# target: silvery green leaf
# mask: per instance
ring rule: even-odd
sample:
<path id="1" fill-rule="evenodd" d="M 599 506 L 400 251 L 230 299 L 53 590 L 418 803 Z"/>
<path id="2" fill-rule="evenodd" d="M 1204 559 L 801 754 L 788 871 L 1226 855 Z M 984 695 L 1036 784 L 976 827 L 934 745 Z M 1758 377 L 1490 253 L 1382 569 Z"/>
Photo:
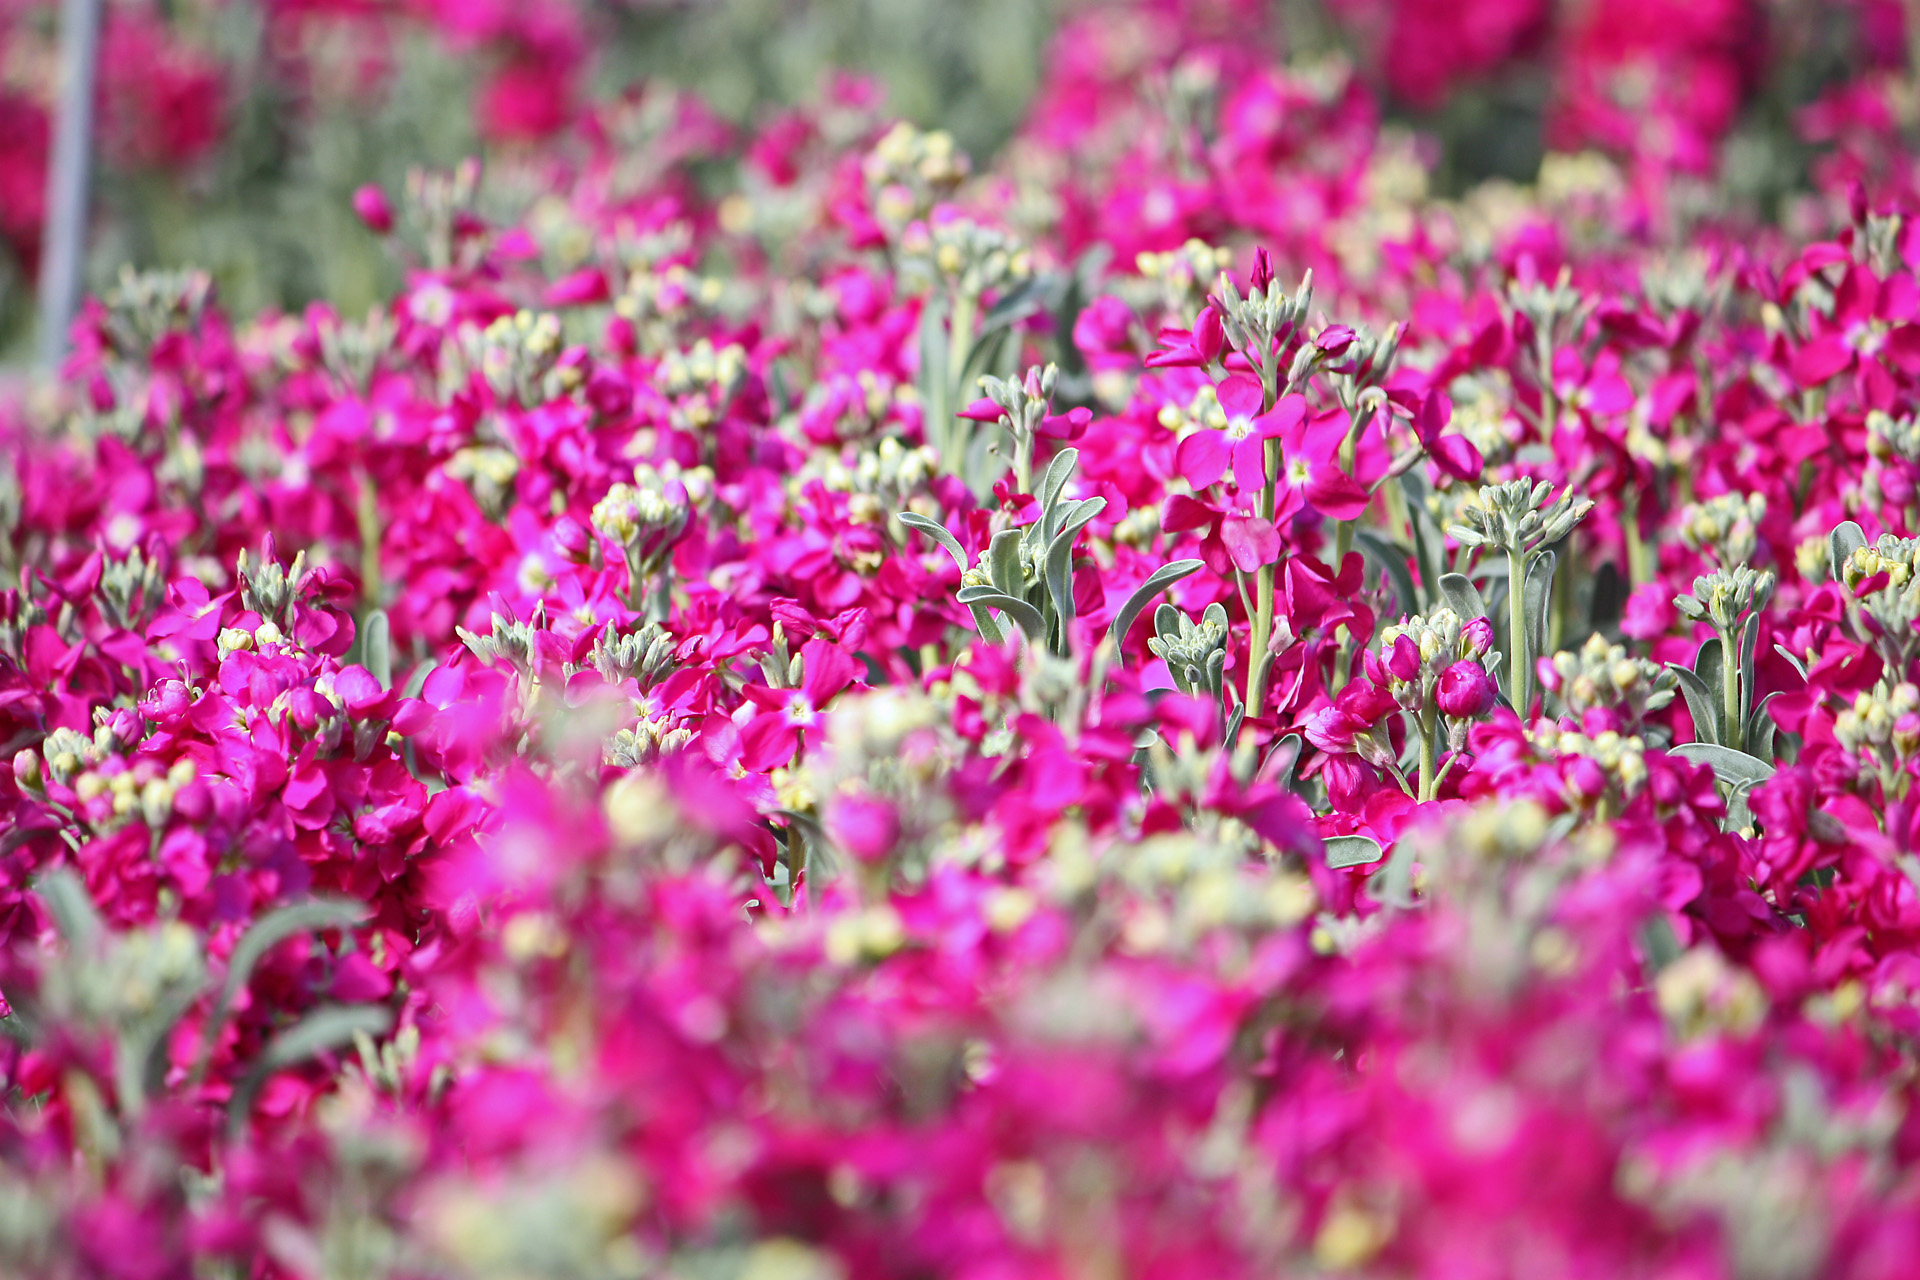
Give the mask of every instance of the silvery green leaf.
<path id="1" fill-rule="evenodd" d="M 1750 755 L 1715 743 L 1695 742 L 1674 747 L 1672 753 L 1697 764 L 1703 764 L 1712 768 L 1718 778 L 1730 785 L 1751 784 L 1764 781 L 1773 775 L 1775 769 L 1766 762 Z"/>
<path id="2" fill-rule="evenodd" d="M 1481 533 L 1461 525 L 1450 525 L 1445 532 L 1464 547 L 1475 548 L 1487 545 L 1487 540 Z"/>
<path id="3" fill-rule="evenodd" d="M 1355 532 L 1356 544 L 1365 555 L 1387 574 L 1393 584 L 1400 612 L 1405 615 L 1420 612 L 1420 604 L 1407 563 L 1407 554 L 1396 545 L 1372 530 L 1362 529 Z"/>
<path id="4" fill-rule="evenodd" d="M 974 605 L 969 607 L 976 629 L 982 638 L 992 645 L 1003 645 L 1007 637 L 1005 630 L 985 606 Z"/>
<path id="5" fill-rule="evenodd" d="M 1072 596 L 1071 563 L 1073 545 L 1082 529 L 1106 507 L 1105 498 L 1095 497 L 1079 503 L 1068 515 L 1048 546 L 1045 563 L 1045 576 L 1056 614 L 1063 627 L 1074 618 L 1074 604 Z"/>
<path id="6" fill-rule="evenodd" d="M 36 885 L 36 891 L 52 917 L 59 933 L 70 949 L 80 951 L 91 949 L 100 937 L 103 926 L 90 895 L 78 875 L 63 867 L 58 867 L 41 875 Z"/>
<path id="7" fill-rule="evenodd" d="M 1270 751 L 1266 762 L 1278 771 L 1272 776 L 1276 786 L 1283 791 L 1291 791 L 1294 773 L 1304 749 L 1303 739 L 1299 733 L 1288 733 L 1281 738 Z"/>
<path id="8" fill-rule="evenodd" d="M 1380 861 L 1385 855 L 1385 851 L 1379 843 L 1370 837 L 1362 835 L 1342 835 L 1325 838 L 1327 866 L 1334 869 L 1370 864 Z"/>
<path id="9" fill-rule="evenodd" d="M 989 545 L 987 560 L 988 576 L 994 588 L 1004 594 L 1019 596 L 1024 593 L 1025 581 L 1020 552 L 1023 530 L 1007 529 L 994 535 Z"/>
<path id="10" fill-rule="evenodd" d="M 1050 510 L 1057 501 L 1069 480 L 1077 463 L 1078 451 L 1067 447 L 1054 456 L 1043 475 L 1039 496 L 1043 511 Z"/>
<path id="11" fill-rule="evenodd" d="M 1041 612 L 1030 603 L 998 591 L 988 586 L 963 587 L 956 597 L 962 605 L 995 608 L 1009 615 L 1031 643 L 1044 646 L 1047 639 L 1047 623 Z"/>
<path id="12" fill-rule="evenodd" d="M 1768 695 L 1753 709 L 1748 718 L 1746 729 L 1746 741 L 1749 753 L 1770 763 L 1774 758 L 1774 740 L 1778 724 L 1768 712 L 1768 708 L 1772 701 L 1782 695 L 1777 692 Z"/>
<path id="13" fill-rule="evenodd" d="M 1789 651 L 1783 646 L 1776 643 L 1773 650 L 1791 664 L 1803 680 L 1807 678 L 1808 671 L 1802 660 Z"/>
<path id="14" fill-rule="evenodd" d="M 1742 625 L 1738 639 L 1740 676 L 1742 681 L 1739 692 L 1743 728 L 1752 708 L 1752 700 L 1755 687 L 1756 667 L 1756 647 L 1759 628 L 1758 616 L 1749 616 Z M 1756 614 L 1760 606 L 1756 605 Z"/>
<path id="15" fill-rule="evenodd" d="M 1440 595 L 1450 609 L 1464 622 L 1489 615 L 1480 593 L 1471 580 L 1462 574 L 1447 573 L 1439 578 Z"/>
<path id="16" fill-rule="evenodd" d="M 1180 625 L 1184 615 L 1178 607 L 1170 602 L 1162 602 L 1155 611 L 1153 621 L 1156 638 L 1164 640 L 1176 640 L 1180 634 Z M 1116 630 L 1115 635 L 1117 640 L 1121 634 Z"/>
<path id="17" fill-rule="evenodd" d="M 376 609 L 369 614 L 362 625 L 362 662 L 384 690 L 390 688 L 392 681 L 392 663 L 390 625 L 386 611 Z"/>
<path id="18" fill-rule="evenodd" d="M 392 1025 L 392 1011 L 375 1005 L 322 1006 L 273 1038 L 235 1092 L 229 1109 L 229 1127 L 236 1132 L 245 1128 L 256 1093 L 271 1074 L 320 1054 L 353 1043 L 356 1033 L 373 1037 L 384 1034 Z"/>
<path id="19" fill-rule="evenodd" d="M 1527 569 L 1525 575 L 1523 605 L 1525 623 L 1528 629 L 1530 654 L 1539 655 L 1544 651 L 1547 632 L 1547 618 L 1553 578 L 1557 564 L 1557 556 L 1553 551 L 1541 552 Z"/>
<path id="20" fill-rule="evenodd" d="M 1852 553 L 1866 546 L 1867 540 L 1859 525 L 1852 521 L 1845 521 L 1830 532 L 1828 541 L 1830 578 L 1838 583 L 1844 581 L 1842 570 Z"/>
<path id="21" fill-rule="evenodd" d="M 1149 575 L 1129 596 L 1115 617 L 1110 632 L 1116 648 L 1120 646 L 1139 614 L 1153 598 L 1176 583 L 1204 568 L 1204 562 L 1198 559 L 1181 559 L 1162 566 Z M 1156 612 L 1156 628 L 1164 635 L 1168 631 L 1159 622 L 1159 616 Z M 1174 607 L 1166 604 L 1162 609 Z"/>
<path id="22" fill-rule="evenodd" d="M 1677 677 L 1681 691 L 1685 697 L 1696 737 L 1702 741 L 1717 743 L 1722 735 L 1719 727 L 1720 705 L 1713 692 L 1695 673 L 1678 663 L 1668 663 L 1669 668 Z"/>
<path id="23" fill-rule="evenodd" d="M 970 567 L 964 550 L 959 542 L 943 525 L 924 515 L 911 511 L 899 513 L 897 517 L 902 524 L 909 528 L 917 530 L 934 539 L 953 559 L 963 573 Z"/>

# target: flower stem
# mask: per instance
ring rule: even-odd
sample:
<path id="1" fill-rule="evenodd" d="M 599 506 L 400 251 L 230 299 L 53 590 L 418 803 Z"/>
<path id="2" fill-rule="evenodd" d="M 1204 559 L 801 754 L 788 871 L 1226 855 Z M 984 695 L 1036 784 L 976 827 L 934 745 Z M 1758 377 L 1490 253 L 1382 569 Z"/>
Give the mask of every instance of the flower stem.
<path id="1" fill-rule="evenodd" d="M 1437 707 L 1430 698 L 1420 714 L 1421 747 L 1417 801 L 1424 802 L 1434 800 L 1439 782 L 1437 771 L 1438 739 L 1439 729 Z"/>
<path id="2" fill-rule="evenodd" d="M 1258 568 L 1249 647 L 1246 701 L 1247 714 L 1256 717 L 1263 713 L 1269 665 L 1265 659 L 1272 634 L 1275 605 L 1275 565 L 1265 564 Z M 1263 443 L 1266 478 L 1260 495 L 1258 510 L 1260 518 L 1272 522 L 1276 510 L 1277 480 L 1281 449 L 1278 441 L 1268 440 Z"/>
<path id="3" fill-rule="evenodd" d="M 1525 576 L 1527 567 L 1524 553 L 1519 547 L 1510 547 L 1507 551 L 1509 573 L 1508 588 L 1509 619 L 1508 692 L 1517 714 L 1525 721 L 1529 702 L 1528 676 L 1531 659 L 1527 645 L 1525 607 Z"/>
<path id="4" fill-rule="evenodd" d="M 1738 658 L 1738 642 L 1734 634 L 1723 632 L 1720 637 L 1722 646 L 1721 654 L 1724 719 L 1724 744 L 1736 751 L 1744 751 L 1744 726 L 1741 714 L 1741 691 L 1739 687 L 1742 675 Z"/>

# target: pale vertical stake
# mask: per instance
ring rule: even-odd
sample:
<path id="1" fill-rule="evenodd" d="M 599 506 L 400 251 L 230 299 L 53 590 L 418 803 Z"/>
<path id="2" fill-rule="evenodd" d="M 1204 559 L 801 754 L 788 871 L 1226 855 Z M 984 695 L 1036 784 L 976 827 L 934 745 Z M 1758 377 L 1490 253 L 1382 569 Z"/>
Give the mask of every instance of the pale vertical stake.
<path id="1" fill-rule="evenodd" d="M 40 280 L 40 340 L 42 364 L 49 373 L 56 371 L 64 356 L 69 328 L 78 305 L 88 219 L 93 122 L 102 0 L 63 0 L 60 31 L 61 81 L 52 160 L 49 175 Z"/>

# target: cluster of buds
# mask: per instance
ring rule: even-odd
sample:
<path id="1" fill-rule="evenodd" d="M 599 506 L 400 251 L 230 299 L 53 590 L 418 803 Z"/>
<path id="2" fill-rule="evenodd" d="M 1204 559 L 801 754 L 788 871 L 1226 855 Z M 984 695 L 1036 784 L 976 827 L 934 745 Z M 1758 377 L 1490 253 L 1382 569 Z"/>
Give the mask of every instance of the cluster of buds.
<path id="1" fill-rule="evenodd" d="M 1521 346 L 1522 362 L 1531 381 L 1542 391 L 1546 421 L 1542 424 L 1543 434 L 1550 436 L 1558 415 L 1552 379 L 1554 354 L 1583 329 L 1596 303 L 1591 296 L 1571 284 L 1571 269 L 1563 266 L 1553 285 L 1539 280 L 1514 280 L 1509 284 L 1506 301 L 1520 328 L 1532 341 Z"/>
<path id="2" fill-rule="evenodd" d="M 896 233 L 929 212 L 958 188 L 970 171 L 970 160 L 946 131 L 924 131 L 903 120 L 882 136 L 862 162 L 862 176 L 878 220 Z"/>
<path id="3" fill-rule="evenodd" d="M 1135 266 L 1142 278 L 1155 282 L 1161 287 L 1165 309 L 1176 315 L 1190 314 L 1205 303 L 1209 287 L 1229 265 L 1232 256 L 1227 249 L 1211 246 L 1196 238 L 1187 241 L 1180 249 L 1163 252 L 1142 251 L 1137 257 Z"/>
<path id="4" fill-rule="evenodd" d="M 515 494 L 514 485 L 520 469 L 519 458 L 508 449 L 495 445 L 471 445 L 456 451 L 444 465 L 445 474 L 468 488 L 481 511 L 492 521 L 500 522 L 512 505 Z"/>
<path id="5" fill-rule="evenodd" d="M 1733 637 L 1748 616 L 1764 610 L 1773 593 L 1776 578 L 1772 572 L 1755 570 L 1745 564 L 1731 570 L 1720 570 L 1695 578 L 1691 595 L 1675 596 L 1674 605 L 1683 616 L 1693 621 L 1707 621 L 1724 636 Z"/>
<path id="6" fill-rule="evenodd" d="M 102 296 L 104 332 L 115 354 L 131 362 L 143 361 L 156 343 L 171 332 L 193 332 L 213 297 L 213 281 L 209 274 L 200 269 L 135 271 L 131 266 L 122 266 L 117 282 Z"/>
<path id="7" fill-rule="evenodd" d="M 883 518 L 887 512 L 906 507 L 912 498 L 925 492 L 930 481 L 938 472 L 938 457 L 928 446 L 907 446 L 889 435 L 872 448 L 862 450 L 848 465 L 835 458 L 827 462 L 819 478 L 826 490 L 850 494 L 849 514 L 856 523 L 871 524 Z"/>
<path id="8" fill-rule="evenodd" d="M 1669 669 L 1646 659 L 1630 656 L 1623 646 L 1596 633 L 1577 651 L 1564 650 L 1539 661 L 1537 674 L 1542 687 L 1559 698 L 1564 713 L 1584 723 L 1590 711 L 1604 711 L 1622 728 L 1639 728 L 1646 715 L 1666 707 L 1676 697 L 1677 679 Z"/>
<path id="9" fill-rule="evenodd" d="M 901 243 L 900 273 L 903 287 L 911 293 L 938 287 L 961 297 L 976 299 L 991 291 L 1028 278 L 1033 270 L 1030 251 L 1010 234 L 963 217 L 948 217 L 916 222 L 905 231 Z"/>
<path id="10" fill-rule="evenodd" d="M 1552 486 L 1548 481 L 1529 482 L 1523 479 L 1480 487 L 1476 501 L 1461 508 L 1465 522 L 1448 527 L 1447 532 L 1464 547 L 1501 550 L 1526 559 L 1566 537 L 1595 506 L 1590 499 L 1576 498 L 1567 490 L 1551 502 Z"/>
<path id="11" fill-rule="evenodd" d="M 1489 619 L 1482 617 L 1464 621 L 1449 608 L 1442 607 L 1427 615 L 1415 615 L 1383 630 L 1380 637 L 1380 661 L 1387 677 L 1387 688 L 1400 706 L 1420 717 L 1433 709 L 1446 719 L 1450 746 L 1456 751 L 1464 746 L 1467 726 L 1490 713 L 1497 699 L 1485 662 L 1498 659 L 1492 652 L 1495 632 Z"/>
<path id="12" fill-rule="evenodd" d="M 684 748 L 693 738 L 693 731 L 685 727 L 674 727 L 668 716 L 647 717 L 643 715 L 634 726 L 620 729 L 608 741 L 603 751 L 603 763 L 613 767 L 631 769 L 651 764 Z"/>
<path id="13" fill-rule="evenodd" d="M 1579 805 L 1605 805 L 1610 812 L 1617 812 L 1645 783 L 1648 775 L 1643 738 L 1608 730 L 1592 735 L 1543 719 L 1531 729 L 1536 748 L 1544 756 L 1561 758 L 1568 797 Z"/>
<path id="14" fill-rule="evenodd" d="M 747 377 L 746 351 L 735 343 L 716 349 L 710 340 L 702 338 L 686 351 L 669 353 L 660 363 L 655 373 L 655 383 L 663 393 L 677 401 L 675 409 L 676 425 L 698 428 L 710 425 L 726 407 Z"/>
<path id="15" fill-rule="evenodd" d="M 1840 565 L 1840 580 L 1878 630 L 1874 640 L 1892 669 L 1904 671 L 1916 648 L 1915 624 L 1920 622 L 1920 572 L 1916 572 L 1916 562 L 1920 560 L 1920 541 L 1887 534 L 1871 545 L 1856 547 Z"/>
<path id="16" fill-rule="evenodd" d="M 405 207 L 408 220 L 418 237 L 430 270 L 441 273 L 455 265 L 456 256 L 464 258 L 471 254 L 483 224 L 475 213 L 482 173 L 479 161 L 468 158 L 447 171 L 418 167 L 410 169 L 405 180 Z"/>
<path id="17" fill-rule="evenodd" d="M 651 687 L 672 672 L 676 665 L 674 639 L 656 623 L 648 623 L 637 630 L 624 634 L 612 627 L 605 628 L 596 639 L 586 663 L 612 685 L 634 679 L 642 690 Z"/>
<path id="18" fill-rule="evenodd" d="M 290 568 L 283 567 L 274 556 L 270 539 L 261 557 L 256 560 L 244 549 L 238 554 L 237 565 L 242 605 L 267 621 L 279 623 L 283 630 L 291 627 L 293 607 L 301 582 L 305 575 L 305 551 L 297 553 Z"/>
<path id="19" fill-rule="evenodd" d="M 1707 552 L 1722 566 L 1742 565 L 1751 560 L 1758 547 L 1758 528 L 1767 511 L 1767 498 L 1762 494 L 1729 493 L 1686 507 L 1680 515 L 1679 536 L 1688 549 Z"/>
<path id="20" fill-rule="evenodd" d="M 711 310 L 721 304 L 727 293 L 722 280 L 698 275 L 684 264 L 674 263 L 658 268 L 638 267 L 631 270 L 624 288 L 613 304 L 614 314 L 633 326 L 636 345 L 643 352 L 657 352 L 670 342 L 678 324 L 697 310 Z"/>
<path id="21" fill-rule="evenodd" d="M 530 623 L 494 612 L 490 618 L 490 631 L 484 635 L 456 626 L 456 635 L 470 652 L 485 665 L 493 665 L 503 660 L 514 669 L 524 684 L 531 685 L 539 662 L 538 633 L 545 629 L 544 609 L 543 605 Z"/>
<path id="22" fill-rule="evenodd" d="M 621 549 L 629 574 L 629 608 L 645 611 L 651 621 L 664 621 L 670 586 L 671 553 L 688 526 L 693 504 L 686 484 L 643 468 L 636 470 L 635 484 L 615 483 L 590 513 L 592 527 Z"/>
<path id="23" fill-rule="evenodd" d="M 383 307 L 375 306 L 363 322 L 346 321 L 327 313 L 315 323 L 322 366 L 344 386 L 365 394 L 382 362 L 389 352 L 398 333 L 398 322 Z"/>
<path id="24" fill-rule="evenodd" d="M 1220 702 L 1224 697 L 1224 668 L 1229 627 L 1228 615 L 1222 603 L 1216 602 L 1208 605 L 1197 623 L 1174 604 L 1162 603 L 1154 616 L 1155 635 L 1146 642 L 1151 653 L 1165 661 L 1171 678 L 1182 693 L 1192 696 L 1204 694 Z"/>
<path id="25" fill-rule="evenodd" d="M 1257 249 L 1246 296 L 1242 298 L 1228 274 L 1222 272 L 1207 309 L 1196 322 L 1194 334 L 1197 343 L 1206 338 L 1203 328 L 1216 324 L 1226 345 L 1241 353 L 1255 368 L 1264 385 L 1276 385 L 1280 373 L 1274 363 L 1304 328 L 1312 301 L 1312 272 L 1308 271 L 1295 291 L 1290 294 L 1277 287 L 1272 267 L 1264 249 Z M 1303 380 L 1313 365 L 1329 352 L 1313 342 L 1302 347 L 1286 377 L 1290 387 Z"/>
<path id="26" fill-rule="evenodd" d="M 1322 329 L 1296 360 L 1297 367 L 1310 360 L 1321 364 L 1330 375 L 1330 384 L 1342 408 L 1358 424 L 1379 411 L 1387 403 L 1383 384 L 1392 369 L 1402 336 L 1402 329 L 1396 322 L 1381 335 L 1343 325 L 1332 325 Z M 1294 380 L 1305 374 L 1304 366 Z"/>
<path id="27" fill-rule="evenodd" d="M 103 614 L 114 626 L 125 629 L 139 629 L 164 600 L 166 578 L 160 562 L 147 560 L 137 547 L 130 550 L 125 559 L 105 559 L 95 594 Z"/>
<path id="28" fill-rule="evenodd" d="M 535 314 L 524 309 L 510 316 L 501 316 L 481 331 L 469 324 L 460 331 L 462 352 L 470 366 L 477 368 L 498 397 L 530 407 L 549 399 L 549 375 L 557 371 L 562 349 L 562 334 L 560 318 L 551 313 Z"/>
<path id="29" fill-rule="evenodd" d="M 1852 704 L 1837 714 L 1832 732 L 1843 750 L 1865 757 L 1886 786 L 1889 797 L 1906 792 L 1908 779 L 1907 767 L 1920 751 L 1920 687 L 1905 681 L 1895 684 L 1883 678 L 1874 689 L 1857 694 Z"/>
<path id="30" fill-rule="evenodd" d="M 988 374 L 979 379 L 984 396 L 960 411 L 959 416 L 973 421 L 1002 424 L 1014 446 L 1014 477 L 1017 490 L 1026 493 L 1031 481 L 1031 463 L 1036 440 L 1043 438 L 1058 441 L 1073 440 L 1083 433 L 1091 415 L 1084 407 L 1057 415 L 1052 413 L 1051 400 L 1058 380 L 1059 368 L 1050 362 L 1046 367 L 1031 366 L 1022 380 L 1002 379 Z"/>

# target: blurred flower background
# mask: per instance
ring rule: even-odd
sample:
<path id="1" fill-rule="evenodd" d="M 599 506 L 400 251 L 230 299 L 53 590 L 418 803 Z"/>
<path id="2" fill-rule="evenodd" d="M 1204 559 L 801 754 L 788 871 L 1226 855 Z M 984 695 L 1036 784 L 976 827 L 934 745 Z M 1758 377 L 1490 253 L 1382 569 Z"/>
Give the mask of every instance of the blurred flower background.
<path id="1" fill-rule="evenodd" d="M 389 256 L 352 214 L 350 193 L 368 182 L 393 190 L 411 165 L 446 166 L 475 153 L 490 160 L 482 210 L 500 217 L 525 208 L 541 185 L 528 175 L 604 123 L 606 105 L 639 84 L 693 89 L 721 123 L 742 124 L 815 96 L 836 75 L 871 77 L 890 114 L 947 131 L 981 163 L 1009 143 L 1032 104 L 1045 60 L 1125 56 L 1125 46 L 1201 40 L 1208 31 L 1170 32 L 1151 6 L 1071 5 L 1059 0 L 107 0 L 99 78 L 95 213 L 86 283 L 103 288 L 122 266 L 204 266 L 232 311 L 295 310 L 320 297 L 351 313 L 391 293 L 398 276 Z M 1494 177 L 1530 182 L 1546 151 L 1594 147 L 1721 178 L 1723 188 L 1765 202 L 1804 185 L 1808 142 L 1795 118 L 1844 75 L 1906 60 L 1900 0 L 1669 0 L 1655 5 L 1598 0 L 1245 0 L 1210 7 L 1252 53 L 1283 61 L 1334 55 L 1354 62 L 1390 112 L 1434 144 L 1422 155 L 1444 192 Z M 0 361 L 24 358 L 41 230 L 58 50 L 55 0 L 0 0 Z M 1065 8 L 1105 10 L 1116 39 L 1053 41 Z M 731 154 L 715 134 L 714 165 Z"/>

